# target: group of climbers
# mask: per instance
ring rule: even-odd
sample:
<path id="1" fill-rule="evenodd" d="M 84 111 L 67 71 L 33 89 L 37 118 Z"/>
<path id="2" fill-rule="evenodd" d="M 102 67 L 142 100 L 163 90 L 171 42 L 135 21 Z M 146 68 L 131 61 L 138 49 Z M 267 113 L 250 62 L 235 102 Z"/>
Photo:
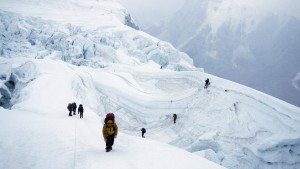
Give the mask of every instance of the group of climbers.
<path id="1" fill-rule="evenodd" d="M 112 147 L 114 143 L 114 139 L 117 137 L 118 131 L 118 127 L 116 123 L 115 122 L 115 118 L 113 113 L 108 113 L 105 118 L 103 127 L 102 131 L 103 137 L 106 143 L 106 151 L 108 152 L 112 150 Z M 72 116 L 72 111 L 74 116 L 75 114 L 76 116 L 76 110 L 77 106 L 75 102 L 68 104 L 67 108 L 69 111 L 69 116 Z M 84 109 L 81 103 L 78 108 L 78 114 L 80 114 L 80 118 L 83 118 L 83 115 Z"/>
<path id="2" fill-rule="evenodd" d="M 108 152 L 112 150 L 112 147 L 114 143 L 114 139 L 117 137 L 118 131 L 118 127 L 116 123 L 115 122 L 115 117 L 113 113 L 108 113 L 106 116 L 102 130 L 103 137 L 106 144 L 106 152 Z M 69 116 L 72 116 L 72 111 L 74 116 L 75 114 L 76 116 L 76 110 L 77 106 L 75 102 L 68 104 L 67 108 L 69 111 Z M 83 118 L 83 114 L 84 110 L 82 104 L 80 104 L 78 108 L 78 113 L 80 114 L 80 118 Z M 174 124 L 176 123 L 177 115 L 178 114 L 173 114 L 173 120 Z M 144 134 L 146 133 L 146 129 L 144 128 L 141 129 L 142 133 L 142 137 L 145 138 Z"/>
<path id="3" fill-rule="evenodd" d="M 106 143 L 106 151 L 108 152 L 112 150 L 112 145 L 114 144 L 114 140 L 117 136 L 118 132 L 118 127 L 116 123 L 115 122 L 115 118 L 113 113 L 108 113 L 105 118 L 103 127 L 102 131 L 104 139 Z M 72 111 L 74 116 L 75 114 L 76 116 L 76 110 L 77 106 L 75 102 L 68 104 L 67 108 L 69 111 L 69 116 L 72 116 Z M 78 108 L 78 114 L 80 114 L 80 118 L 83 118 L 83 115 L 84 109 L 81 103 Z"/>
<path id="4" fill-rule="evenodd" d="M 67 107 L 67 108 L 69 111 L 69 116 L 72 116 L 72 111 L 74 116 L 75 115 L 76 115 L 77 104 L 74 102 L 73 103 L 69 103 Z M 78 108 L 78 114 L 80 114 L 80 118 L 83 118 L 83 115 L 84 109 L 81 103 Z"/>
<path id="5" fill-rule="evenodd" d="M 112 150 L 112 147 L 114 143 L 114 139 L 117 137 L 118 131 L 118 127 L 116 123 L 115 122 L 115 117 L 113 113 L 108 113 L 106 116 L 102 130 L 103 137 L 106 144 L 106 152 L 108 152 Z M 69 112 L 69 116 L 72 116 L 72 112 L 74 112 L 73 115 L 75 115 L 77 106 L 75 102 L 73 103 L 69 103 L 67 109 L 68 107 Z M 78 110 L 78 111 L 80 114 L 80 118 L 83 118 L 83 108 L 82 104 L 80 104 Z M 205 81 L 205 85 L 204 87 L 206 90 L 210 84 L 208 77 Z M 174 124 L 176 124 L 177 116 L 178 115 L 174 113 L 173 116 L 173 120 Z M 145 138 L 144 134 L 146 133 L 146 129 L 142 127 L 141 131 L 142 133 L 142 137 Z"/>
<path id="6" fill-rule="evenodd" d="M 173 120 L 174 124 L 176 124 L 177 116 L 177 114 L 173 114 Z M 144 134 L 146 133 L 146 129 L 144 128 L 141 129 L 142 134 L 142 138 L 145 138 Z"/>
<path id="7" fill-rule="evenodd" d="M 106 152 L 108 152 L 112 150 L 112 147 L 114 143 L 114 139 L 117 137 L 118 131 L 118 127 L 116 123 L 115 122 L 115 117 L 113 113 L 108 113 L 106 116 L 102 130 L 103 137 L 106 144 Z M 146 129 L 144 128 L 141 129 L 142 134 L 142 138 L 145 138 L 144 134 L 146 133 Z M 177 115 L 178 114 L 173 114 L 173 118 L 174 124 L 176 123 Z"/>

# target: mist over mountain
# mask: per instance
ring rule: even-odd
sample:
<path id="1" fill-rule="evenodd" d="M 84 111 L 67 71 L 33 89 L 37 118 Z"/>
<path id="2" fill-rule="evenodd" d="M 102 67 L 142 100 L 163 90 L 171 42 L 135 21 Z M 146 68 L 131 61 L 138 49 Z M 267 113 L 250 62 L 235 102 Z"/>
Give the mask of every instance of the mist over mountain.
<path id="1" fill-rule="evenodd" d="M 153 17 L 152 27 L 147 23 L 138 23 L 143 30 L 170 42 L 177 48 L 186 53 L 193 58 L 195 66 L 204 67 L 205 71 L 230 80 L 246 85 L 284 100 L 295 105 L 300 106 L 299 74 L 300 70 L 300 50 L 299 46 L 300 38 L 300 17 L 299 10 L 300 6 L 299 2 L 292 0 L 282 2 L 265 0 L 261 1 L 252 1 L 222 0 L 206 1 L 188 0 L 183 5 L 181 1 L 169 3 L 170 7 L 173 4 L 180 7 L 176 9 L 165 8 L 172 14 L 169 18 L 159 22 L 160 17 Z M 139 8 L 132 6 L 128 10 L 132 10 L 133 17 L 140 22 L 139 15 L 133 15 Z M 146 13 L 145 16 L 152 16 Z"/>

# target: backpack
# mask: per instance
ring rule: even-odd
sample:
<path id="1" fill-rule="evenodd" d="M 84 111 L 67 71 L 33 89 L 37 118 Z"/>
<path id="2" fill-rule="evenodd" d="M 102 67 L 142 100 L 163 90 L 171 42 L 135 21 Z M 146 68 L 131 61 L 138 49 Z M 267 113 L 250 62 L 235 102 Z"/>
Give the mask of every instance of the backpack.
<path id="1" fill-rule="evenodd" d="M 67 107 L 68 110 L 72 110 L 72 104 L 70 102 Z"/>
<path id="2" fill-rule="evenodd" d="M 177 119 L 177 114 L 173 114 L 173 118 L 176 119 Z"/>
<path id="3" fill-rule="evenodd" d="M 113 113 L 108 113 L 106 116 L 105 121 L 104 119 L 105 124 L 109 121 L 107 120 L 112 120 L 114 122 L 115 117 Z"/>

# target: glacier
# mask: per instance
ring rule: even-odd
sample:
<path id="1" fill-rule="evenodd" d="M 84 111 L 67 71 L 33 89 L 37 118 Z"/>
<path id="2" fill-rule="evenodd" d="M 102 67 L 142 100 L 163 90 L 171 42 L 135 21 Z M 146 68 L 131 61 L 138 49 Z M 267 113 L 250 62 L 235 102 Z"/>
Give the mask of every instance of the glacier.
<path id="1" fill-rule="evenodd" d="M 1 1 L 0 10 L 1 31 L 0 84 L 0 125 L 0 168 L 156 168 L 223 168 L 222 166 L 229 168 L 298 168 L 300 164 L 300 108 L 243 85 L 205 73 L 202 69 L 194 67 L 192 59 L 186 54 L 175 49 L 170 43 L 162 41 L 134 28 L 130 27 L 118 13 L 109 14 L 112 21 L 107 19 L 106 15 L 100 15 L 101 24 L 89 20 L 87 26 L 81 21 L 88 18 L 74 16 L 67 24 L 72 9 L 82 9 L 84 15 L 90 8 L 88 1 L 68 0 L 67 6 L 61 6 L 61 1 L 39 1 L 29 0 L 17 6 L 21 1 L 15 0 L 7 2 Z M 114 112 L 120 129 L 120 134 L 116 140 L 112 154 L 104 154 L 104 142 L 101 137 L 101 127 L 107 112 Z M 78 116 L 69 117 L 66 107 L 68 102 L 82 103 L 85 109 L 84 119 L 80 120 Z M 119 6 L 113 1 L 90 1 L 94 8 L 105 6 L 110 11 L 125 11 Z M 31 11 L 24 10 L 24 6 L 31 7 L 37 2 L 41 2 L 41 7 Z M 206 77 L 210 79 L 212 85 L 207 89 L 203 88 Z M 147 128 L 146 139 L 140 137 L 142 127 Z M 173 125 L 172 116 L 173 112 L 178 115 L 177 124 Z M 68 11 L 67 15 L 55 16 L 62 11 Z"/>

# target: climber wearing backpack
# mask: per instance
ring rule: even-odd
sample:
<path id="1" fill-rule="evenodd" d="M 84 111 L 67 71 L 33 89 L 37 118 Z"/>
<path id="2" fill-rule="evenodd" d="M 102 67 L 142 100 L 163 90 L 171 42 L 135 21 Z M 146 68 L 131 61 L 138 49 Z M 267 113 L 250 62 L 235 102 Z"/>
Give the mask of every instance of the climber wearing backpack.
<path id="1" fill-rule="evenodd" d="M 76 112 L 77 106 L 75 102 L 73 102 L 72 105 L 73 115 L 76 115 Z"/>
<path id="2" fill-rule="evenodd" d="M 142 133 L 142 137 L 145 138 L 144 134 L 146 133 L 146 129 L 144 128 L 141 129 Z"/>
<path id="3" fill-rule="evenodd" d="M 114 114 L 112 113 L 108 113 L 106 116 L 103 127 L 102 131 L 103 137 L 106 143 L 106 152 L 108 152 L 112 150 L 112 147 L 114 143 L 114 139 L 116 138 L 118 133 L 118 129 L 117 125 L 114 120 Z"/>
<path id="4" fill-rule="evenodd" d="M 78 113 L 80 114 L 80 118 L 83 118 L 83 114 L 84 110 L 82 104 L 80 104 L 78 108 Z"/>
<path id="5" fill-rule="evenodd" d="M 67 107 L 67 108 L 69 111 L 69 116 L 72 116 L 72 104 L 70 102 Z"/>
<path id="6" fill-rule="evenodd" d="M 205 85 L 204 88 L 208 88 L 208 87 L 210 84 L 208 77 L 205 81 Z"/>
<path id="7" fill-rule="evenodd" d="M 173 114 L 173 118 L 174 124 L 176 123 L 177 115 L 178 114 Z"/>

